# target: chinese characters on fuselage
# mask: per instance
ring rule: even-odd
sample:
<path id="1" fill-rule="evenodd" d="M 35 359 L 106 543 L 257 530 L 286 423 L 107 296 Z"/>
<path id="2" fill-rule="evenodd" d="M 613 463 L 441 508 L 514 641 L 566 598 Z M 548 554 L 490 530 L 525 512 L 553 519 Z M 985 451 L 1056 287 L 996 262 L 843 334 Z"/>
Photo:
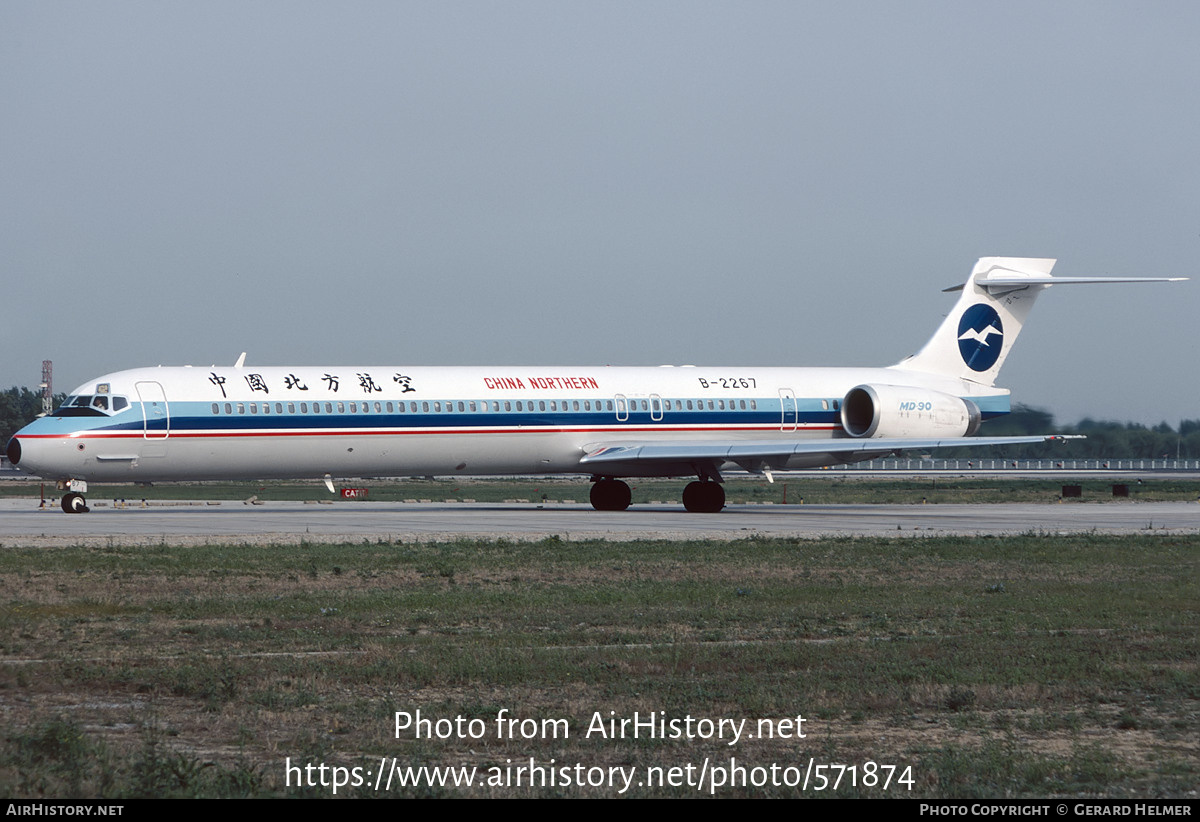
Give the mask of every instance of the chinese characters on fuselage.
<path id="1" fill-rule="evenodd" d="M 277 378 L 274 388 L 292 391 L 308 391 L 309 388 L 302 379 L 292 372 Z M 251 392 L 269 393 L 272 386 L 268 377 L 260 373 L 251 373 L 242 375 Z M 384 391 L 369 372 L 355 372 L 357 387 L 367 394 Z M 392 381 L 398 385 L 402 394 L 418 391 L 412 384 L 412 377 L 398 373 L 392 376 Z M 327 373 L 320 378 L 329 393 L 339 393 L 341 376 Z M 227 398 L 226 385 L 228 378 L 213 371 L 209 375 L 207 380 L 219 389 L 223 398 Z"/>

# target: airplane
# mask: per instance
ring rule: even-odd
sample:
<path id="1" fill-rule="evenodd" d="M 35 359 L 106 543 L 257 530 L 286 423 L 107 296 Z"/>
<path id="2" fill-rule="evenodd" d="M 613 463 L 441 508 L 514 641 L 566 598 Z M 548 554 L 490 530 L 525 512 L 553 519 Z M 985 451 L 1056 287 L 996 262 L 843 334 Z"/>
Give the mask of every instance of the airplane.
<path id="1" fill-rule="evenodd" d="M 738 469 L 775 480 L 772 472 L 853 463 L 912 449 L 1020 444 L 1055 439 L 1055 435 L 975 437 L 983 421 L 1010 412 L 1009 391 L 994 384 L 1038 294 L 1055 284 L 1169 282 L 1188 278 L 1053 277 L 1054 258 L 983 257 L 973 270 L 956 304 L 922 349 L 892 366 L 874 368 L 722 367 L 681 366 L 584 368 L 575 366 L 421 367 L 404 366 L 250 367 L 242 355 L 232 367 L 152 367 L 109 373 L 77 387 L 58 409 L 19 430 L 5 448 L 12 466 L 57 483 L 63 512 L 85 513 L 88 482 L 323 478 L 333 493 L 333 476 L 586 474 L 592 479 L 590 502 L 597 511 L 624 511 L 632 500 L 625 478 L 694 476 L 681 497 L 687 512 L 718 513 L 724 506 L 723 474 Z"/>

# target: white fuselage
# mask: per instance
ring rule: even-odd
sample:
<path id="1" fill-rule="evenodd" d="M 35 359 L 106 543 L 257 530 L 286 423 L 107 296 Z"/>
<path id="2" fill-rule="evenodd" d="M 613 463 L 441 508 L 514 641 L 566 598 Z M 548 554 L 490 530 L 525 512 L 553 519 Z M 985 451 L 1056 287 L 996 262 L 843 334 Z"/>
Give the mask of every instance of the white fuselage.
<path id="1" fill-rule="evenodd" d="M 216 367 L 147 367 L 110 374 L 76 388 L 65 406 L 19 431 L 21 469 L 47 478 L 109 481 L 475 474 L 597 473 L 579 462 L 590 450 L 608 443 L 846 438 L 840 411 L 848 390 L 863 384 L 913 386 L 972 400 L 987 417 L 1008 412 L 1008 392 L 966 381 L 894 368 L 616 367 L 597 368 L 532 366 L 464 367 Z M 672 465 L 628 466 L 620 475 L 686 474 Z M 796 456 L 783 468 L 843 462 L 825 455 Z"/>

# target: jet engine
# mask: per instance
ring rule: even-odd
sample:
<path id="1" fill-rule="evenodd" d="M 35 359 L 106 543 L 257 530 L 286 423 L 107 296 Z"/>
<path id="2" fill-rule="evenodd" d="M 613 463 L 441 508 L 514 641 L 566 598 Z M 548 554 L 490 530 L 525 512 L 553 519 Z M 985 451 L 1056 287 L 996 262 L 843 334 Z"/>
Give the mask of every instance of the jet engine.
<path id="1" fill-rule="evenodd" d="M 849 390 L 842 403 L 841 418 L 845 430 L 850 436 L 858 438 L 902 437 L 956 437 L 973 435 L 981 424 L 981 411 L 975 403 L 959 397 L 920 387 L 864 384 Z"/>

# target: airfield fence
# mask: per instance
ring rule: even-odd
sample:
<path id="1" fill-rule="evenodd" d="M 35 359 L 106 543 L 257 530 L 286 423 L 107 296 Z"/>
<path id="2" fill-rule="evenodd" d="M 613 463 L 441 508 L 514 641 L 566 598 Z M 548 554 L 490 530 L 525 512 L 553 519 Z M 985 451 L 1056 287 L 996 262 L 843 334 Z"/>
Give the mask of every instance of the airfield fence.
<path id="1" fill-rule="evenodd" d="M 1040 471 L 1131 471 L 1176 472 L 1200 470 L 1200 459 L 1036 459 L 1016 460 L 996 458 L 984 459 L 892 458 L 870 460 L 849 465 L 835 466 L 826 470 L 845 471 L 919 471 L 925 470 L 947 471 Z"/>

